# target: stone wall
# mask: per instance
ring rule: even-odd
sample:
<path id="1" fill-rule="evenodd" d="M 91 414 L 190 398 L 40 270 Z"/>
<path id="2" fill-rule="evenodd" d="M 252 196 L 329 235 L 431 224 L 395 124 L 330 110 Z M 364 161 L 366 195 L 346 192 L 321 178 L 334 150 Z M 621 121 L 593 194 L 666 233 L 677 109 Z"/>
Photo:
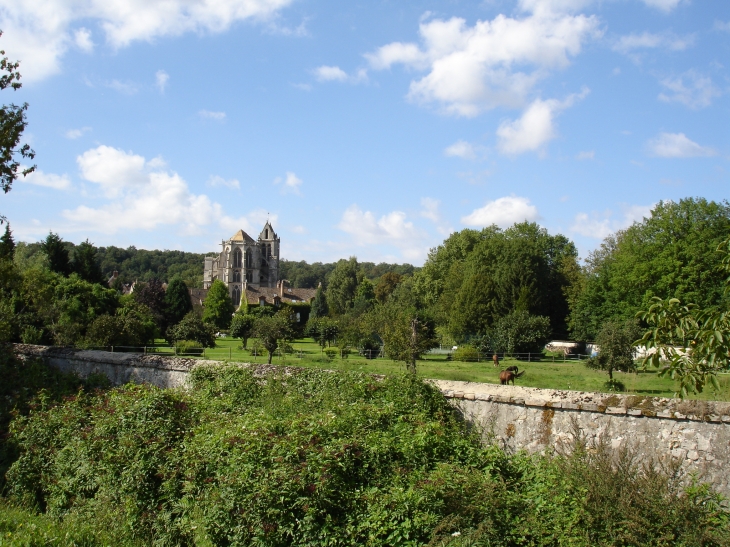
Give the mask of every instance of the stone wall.
<path id="1" fill-rule="evenodd" d="M 730 497 L 730 403 L 708 402 L 554 390 L 464 382 L 431 380 L 460 411 L 466 420 L 482 431 L 484 436 L 496 439 L 508 449 L 537 451 L 563 443 L 571 443 L 577 427 L 590 444 L 601 437 L 608 439 L 613 448 L 632 446 L 643 460 L 666 462 L 675 458 L 686 471 L 695 472 L 726 496 Z M 105 374 L 115 386 L 129 382 L 148 383 L 164 388 L 185 386 L 189 371 L 195 366 L 216 365 L 215 361 L 132 354 L 74 350 L 36 346 L 16 345 L 16 351 L 22 358 L 37 357 L 44 359 L 51 366 L 86 377 L 95 373 Z M 263 374 L 282 367 L 245 364 L 254 368 L 256 374 Z M 288 372 L 294 372 L 295 367 L 286 367 Z"/>

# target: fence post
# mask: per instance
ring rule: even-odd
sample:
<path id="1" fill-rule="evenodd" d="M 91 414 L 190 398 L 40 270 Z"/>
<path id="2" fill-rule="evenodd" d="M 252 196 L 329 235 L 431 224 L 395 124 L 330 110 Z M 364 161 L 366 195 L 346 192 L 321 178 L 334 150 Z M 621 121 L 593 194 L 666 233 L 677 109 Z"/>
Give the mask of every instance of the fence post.
<path id="1" fill-rule="evenodd" d="M 233 348 L 229 347 L 229 360 L 231 360 L 232 356 L 232 349 Z"/>
<path id="2" fill-rule="evenodd" d="M 174 356 L 178 355 L 177 354 L 177 347 L 175 346 L 173 346 L 174 352 Z"/>
<path id="3" fill-rule="evenodd" d="M 143 355 L 146 355 L 146 345 L 143 349 Z"/>
<path id="4" fill-rule="evenodd" d="M 111 351 L 113 354 L 114 350 L 114 346 L 111 346 Z"/>
<path id="5" fill-rule="evenodd" d="M 531 360 L 531 353 L 528 352 L 528 362 L 532 361 Z"/>

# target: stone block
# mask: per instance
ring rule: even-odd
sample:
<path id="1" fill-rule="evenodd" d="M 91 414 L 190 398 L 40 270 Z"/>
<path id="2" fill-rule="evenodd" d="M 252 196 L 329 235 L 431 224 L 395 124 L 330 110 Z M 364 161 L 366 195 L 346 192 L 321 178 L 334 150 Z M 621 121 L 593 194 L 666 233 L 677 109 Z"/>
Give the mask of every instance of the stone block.
<path id="1" fill-rule="evenodd" d="M 473 393 L 465 393 L 463 398 L 466 400 L 475 400 L 475 394 Z"/>
<path id="2" fill-rule="evenodd" d="M 626 413 L 631 416 L 642 416 L 642 411 L 641 409 L 637 409 L 631 408 L 633 409 L 628 409 Z"/>
<path id="3" fill-rule="evenodd" d="M 525 403 L 525 399 L 521 398 L 510 398 L 510 402 L 513 404 L 520 405 L 524 405 Z"/>
<path id="4" fill-rule="evenodd" d="M 672 412 L 668 410 L 663 410 L 656 413 L 656 417 L 661 418 L 672 418 Z"/>
<path id="5" fill-rule="evenodd" d="M 697 451 L 695 450 L 691 450 L 687 452 L 687 459 L 694 461 L 698 460 L 699 459 L 699 455 Z"/>
<path id="6" fill-rule="evenodd" d="M 626 409 L 622 407 L 606 407 L 605 412 L 607 414 L 626 414 Z"/>
<path id="7" fill-rule="evenodd" d="M 674 412 L 673 414 L 673 418 L 680 420 L 688 419 L 686 415 L 679 412 Z"/>
<path id="8" fill-rule="evenodd" d="M 488 401 L 491 400 L 491 395 L 483 393 L 477 393 L 476 396 L 476 400 L 484 401 Z"/>
<path id="9" fill-rule="evenodd" d="M 464 392 L 457 391 L 459 392 L 453 392 L 453 398 L 460 399 L 462 399 L 464 396 Z"/>
<path id="10" fill-rule="evenodd" d="M 602 412 L 606 409 L 605 408 L 604 406 L 592 403 L 584 403 L 581 405 L 581 409 L 585 411 L 594 412 Z"/>
<path id="11" fill-rule="evenodd" d="M 534 399 L 528 398 L 530 399 L 525 399 L 525 406 L 532 407 L 545 407 L 547 406 L 547 402 L 541 399 Z"/>
<path id="12" fill-rule="evenodd" d="M 565 401 L 564 401 L 560 403 L 560 408 L 568 410 L 579 410 L 581 409 L 581 405 L 576 403 Z"/>

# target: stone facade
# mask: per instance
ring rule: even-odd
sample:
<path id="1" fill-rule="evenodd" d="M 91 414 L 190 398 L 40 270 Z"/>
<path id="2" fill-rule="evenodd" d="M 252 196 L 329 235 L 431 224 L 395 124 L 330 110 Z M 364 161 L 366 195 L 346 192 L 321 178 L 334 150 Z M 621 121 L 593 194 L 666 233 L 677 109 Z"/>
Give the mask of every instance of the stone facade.
<path id="1" fill-rule="evenodd" d="M 221 251 L 217 257 L 205 257 L 204 264 L 203 288 L 208 290 L 215 280 L 220 280 L 228 287 L 231 298 L 235 306 L 239 306 L 248 286 L 256 289 L 263 288 L 276 288 L 279 281 L 278 262 L 279 264 L 280 240 L 268 220 L 256 241 L 243 230 L 239 230 L 230 239 L 221 241 Z"/>

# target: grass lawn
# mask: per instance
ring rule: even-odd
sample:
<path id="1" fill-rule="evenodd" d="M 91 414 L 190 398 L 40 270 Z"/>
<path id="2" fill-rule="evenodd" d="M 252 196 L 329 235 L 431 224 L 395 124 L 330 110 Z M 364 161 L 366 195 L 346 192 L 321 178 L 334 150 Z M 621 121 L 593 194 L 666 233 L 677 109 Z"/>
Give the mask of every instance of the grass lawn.
<path id="1" fill-rule="evenodd" d="M 516 383 L 523 386 L 553 389 L 562 389 L 584 391 L 603 391 L 603 385 L 608 379 L 607 373 L 589 369 L 580 361 L 554 362 L 549 357 L 539 362 L 528 362 L 509 358 L 502 360 L 500 368 L 495 368 L 491 362 L 469 362 L 447 361 L 445 355 L 429 355 L 417 362 L 418 374 L 426 378 L 491 383 L 499 383 L 498 375 L 500 370 L 506 366 L 515 365 L 526 372 Z M 296 353 L 283 357 L 275 356 L 272 363 L 292 366 L 357 371 L 381 374 L 391 374 L 405 371 L 405 364 L 382 358 L 370 360 L 352 354 L 346 359 L 337 358 L 330 360 L 322 353 L 318 344 L 312 339 L 302 339 L 291 343 Z M 671 379 L 659 377 L 655 371 L 637 373 L 614 373 L 614 377 L 624 383 L 627 393 L 648 396 L 673 397 L 677 385 Z M 215 349 L 206 349 L 205 354 L 206 359 L 261 363 L 267 362 L 267 355 L 251 356 L 248 351 L 239 350 L 241 343 L 240 339 L 220 338 Z M 721 374 L 719 380 L 721 389 L 718 393 L 709 387 L 696 399 L 730 401 L 730 374 Z"/>

